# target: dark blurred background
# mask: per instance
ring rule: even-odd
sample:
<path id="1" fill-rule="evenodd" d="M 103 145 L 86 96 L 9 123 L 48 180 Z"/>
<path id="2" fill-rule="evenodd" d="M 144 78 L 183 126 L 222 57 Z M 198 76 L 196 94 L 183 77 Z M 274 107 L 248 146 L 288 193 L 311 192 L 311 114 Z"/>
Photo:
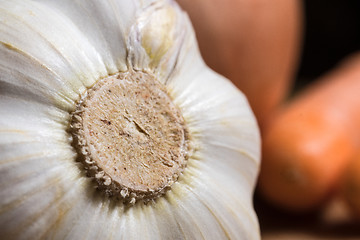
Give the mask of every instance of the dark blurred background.
<path id="1" fill-rule="evenodd" d="M 304 0 L 305 14 L 305 34 L 303 44 L 303 51 L 297 78 L 296 88 L 299 89 L 334 67 L 340 61 L 345 57 L 352 53 L 360 50 L 360 0 Z"/>

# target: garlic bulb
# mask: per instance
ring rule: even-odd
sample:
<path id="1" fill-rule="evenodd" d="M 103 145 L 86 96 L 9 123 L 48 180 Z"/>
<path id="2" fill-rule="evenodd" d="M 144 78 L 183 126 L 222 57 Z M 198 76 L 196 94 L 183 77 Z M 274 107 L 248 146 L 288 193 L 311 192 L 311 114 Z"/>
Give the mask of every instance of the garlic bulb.
<path id="1" fill-rule="evenodd" d="M 0 234 L 3 239 L 235 239 L 259 239 L 259 226 L 252 205 L 252 196 L 259 166 L 260 142 L 258 127 L 245 97 L 226 79 L 211 71 L 201 59 L 189 19 L 172 0 L 147 1 L 121 0 L 96 1 L 52 0 L 1 0 L 0 5 L 0 206 Z"/>

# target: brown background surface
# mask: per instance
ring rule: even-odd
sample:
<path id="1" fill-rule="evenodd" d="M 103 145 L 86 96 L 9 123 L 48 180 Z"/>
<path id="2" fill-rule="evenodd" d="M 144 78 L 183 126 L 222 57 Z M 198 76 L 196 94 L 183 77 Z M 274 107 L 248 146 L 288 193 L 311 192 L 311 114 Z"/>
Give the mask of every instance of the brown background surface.
<path id="1" fill-rule="evenodd" d="M 354 218 L 341 200 L 335 198 L 327 203 L 319 210 L 307 213 L 292 214 L 283 210 L 278 209 L 263 201 L 259 196 L 255 196 L 255 206 L 259 219 L 261 230 L 263 240 L 315 240 L 319 239 L 336 240 L 360 240 L 360 220 Z"/>

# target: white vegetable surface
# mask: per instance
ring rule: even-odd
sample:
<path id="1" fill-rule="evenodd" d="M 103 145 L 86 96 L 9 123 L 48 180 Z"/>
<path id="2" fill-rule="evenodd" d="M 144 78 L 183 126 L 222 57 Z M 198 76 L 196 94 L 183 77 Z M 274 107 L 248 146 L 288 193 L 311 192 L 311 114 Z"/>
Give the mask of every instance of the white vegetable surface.
<path id="1" fill-rule="evenodd" d="M 210 70 L 201 59 L 193 31 L 187 15 L 172 1 L 109 0 L 103 1 L 59 0 L 0 0 L 0 232 L 2 239 L 227 239 L 260 239 L 258 221 L 252 206 L 252 197 L 260 162 L 260 137 L 256 121 L 244 95 L 227 80 Z M 118 73 L 125 73 L 130 71 L 140 71 L 150 73 L 164 85 L 169 95 L 180 110 L 185 120 L 193 150 L 188 158 L 186 167 L 175 183 L 162 195 L 146 203 L 139 201 L 132 205 L 127 204 L 98 190 L 93 178 L 88 177 L 81 162 L 77 161 L 78 153 L 72 144 L 72 136 L 69 130 L 72 114 L 82 96 L 98 81 Z"/>

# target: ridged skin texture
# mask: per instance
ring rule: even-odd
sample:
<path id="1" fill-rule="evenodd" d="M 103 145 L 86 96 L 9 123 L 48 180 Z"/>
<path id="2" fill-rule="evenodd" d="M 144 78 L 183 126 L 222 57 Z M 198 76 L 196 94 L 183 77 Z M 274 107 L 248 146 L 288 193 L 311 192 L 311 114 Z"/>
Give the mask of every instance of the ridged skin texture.
<path id="1" fill-rule="evenodd" d="M 189 19 L 173 1 L 93 0 L 87 1 L 59 0 L 14 0 L 0 2 L 0 236 L 4 239 L 230 239 L 260 239 L 257 218 L 252 206 L 252 195 L 259 167 L 260 151 L 260 141 L 258 127 L 245 96 L 226 79 L 209 70 L 201 59 Z M 134 70 L 150 72 L 162 83 L 183 115 L 196 150 L 189 158 L 185 170 L 167 193 L 145 205 L 139 201 L 130 207 L 103 194 L 94 187 L 94 180 L 85 175 L 82 164 L 76 161 L 77 153 L 71 144 L 72 140 L 68 131 L 72 113 L 82 95 L 98 81 L 111 75 Z"/>

